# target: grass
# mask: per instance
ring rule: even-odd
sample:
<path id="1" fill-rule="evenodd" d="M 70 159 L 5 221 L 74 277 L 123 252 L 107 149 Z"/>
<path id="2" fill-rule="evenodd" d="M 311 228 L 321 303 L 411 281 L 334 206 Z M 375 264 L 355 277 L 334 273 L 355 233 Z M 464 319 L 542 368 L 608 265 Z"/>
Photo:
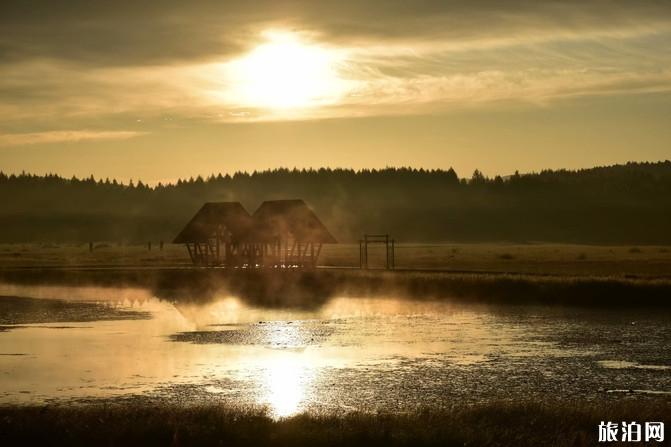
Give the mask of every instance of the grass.
<path id="1" fill-rule="evenodd" d="M 258 409 L 231 409 L 216 405 L 198 406 L 156 406 L 137 404 L 97 404 L 62 406 L 0 407 L 0 445 L 87 445 L 127 446 L 212 445 L 239 446 L 457 446 L 495 446 L 504 445 L 527 446 L 572 446 L 597 445 L 599 421 L 658 421 L 671 412 L 671 403 L 662 400 L 653 401 L 621 401 L 598 404 L 566 402 L 495 403 L 473 407 L 457 407 L 446 410 L 419 410 L 410 414 L 373 414 L 355 413 L 340 415 L 301 414 L 290 418 L 274 420 Z"/>
<path id="2" fill-rule="evenodd" d="M 11 284 L 122 287 L 136 287 L 148 289 L 153 296 L 171 301 L 207 302 L 226 294 L 237 296 L 252 305 L 272 307 L 317 308 L 335 296 L 390 296 L 414 299 L 445 299 L 456 301 L 492 304 L 575 305 L 580 306 L 629 307 L 651 306 L 666 307 L 671 306 L 671 280 L 652 280 L 632 278 L 573 277 L 479 273 L 456 273 L 429 271 L 376 271 L 344 270 L 286 271 L 195 269 L 153 269 L 131 268 L 101 269 L 48 269 L 32 269 L 0 270 L 0 281 Z"/>
<path id="3" fill-rule="evenodd" d="M 58 322 L 78 322 L 125 319 L 148 319 L 151 315 L 147 312 L 143 312 L 132 310 L 120 309 L 100 303 L 66 301 L 54 299 L 40 299 L 23 297 L 3 296 L 0 300 L 0 325 L 15 324 L 49 323 Z"/>
<path id="4" fill-rule="evenodd" d="M 610 276 L 671 277 L 671 250 L 667 247 L 596 246 L 586 245 L 533 243 L 527 244 L 493 243 L 455 244 L 424 244 L 400 243 L 396 246 L 396 267 L 403 269 L 432 269 L 480 272 L 502 272 L 514 274 L 550 274 L 572 276 Z M 167 266 L 174 267 L 191 265 L 186 250 L 180 245 L 166 244 L 162 251 L 155 242 L 149 252 L 147 245 L 128 245 L 99 241 L 94 243 L 94 250 L 90 253 L 88 244 L 0 244 L 0 268 L 28 267 L 121 266 Z M 324 245 L 319 265 L 340 267 L 347 266 L 358 266 L 359 258 L 358 245 L 346 244 Z M 372 246 L 369 256 L 371 266 L 384 266 L 384 247 Z"/>
<path id="5" fill-rule="evenodd" d="M 368 295 L 460 300 L 499 304 L 541 304 L 595 306 L 669 306 L 671 300 L 671 254 L 662 247 L 632 252 L 632 247 L 610 247 L 545 244 L 435 244 L 431 245 L 401 244 L 397 246 L 397 271 L 391 272 L 328 268 L 315 271 L 232 271 L 192 268 L 183 247 L 171 245 L 149 251 L 146 245 L 138 246 L 98 243 L 101 248 L 89 252 L 88 245 L 0 245 L 0 281 L 36 285 L 62 285 L 129 286 L 146 288 L 160 298 L 175 300 L 205 300 L 225 292 L 262 306 L 318 307 L 334 295 L 362 296 Z M 341 244 L 325 247 L 321 263 L 331 266 L 354 266 L 358 258 L 358 246 Z M 371 253 L 371 262 L 381 261 L 375 253 Z"/>

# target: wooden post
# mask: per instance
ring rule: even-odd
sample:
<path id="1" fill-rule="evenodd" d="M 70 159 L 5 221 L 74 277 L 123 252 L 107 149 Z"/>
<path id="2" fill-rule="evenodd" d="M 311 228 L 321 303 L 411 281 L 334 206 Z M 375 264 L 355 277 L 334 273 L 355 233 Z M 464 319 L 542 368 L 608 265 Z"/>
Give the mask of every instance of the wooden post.
<path id="1" fill-rule="evenodd" d="M 301 253 L 301 267 L 305 267 L 306 265 L 306 259 L 307 255 L 308 247 L 310 243 L 308 242 L 307 242 L 304 247 L 303 251 Z"/>
<path id="2" fill-rule="evenodd" d="M 386 261 L 386 269 L 389 270 L 390 266 L 390 262 L 389 241 L 389 237 L 386 233 L 385 237 L 385 241 Z"/>
<path id="3" fill-rule="evenodd" d="M 315 255 L 314 261 L 315 267 L 317 266 L 317 262 L 320 255 L 320 253 L 322 248 L 322 244 L 320 242 L 317 247 L 317 251 Z"/>
<path id="4" fill-rule="evenodd" d="M 300 242 L 296 242 L 296 245 L 295 250 L 297 254 L 294 256 L 296 259 L 296 263 L 300 268 L 301 264 L 302 257 L 301 255 L 302 251 L 301 248 L 302 244 Z"/>
<path id="5" fill-rule="evenodd" d="M 395 269 L 395 242 L 393 238 L 391 241 L 391 268 L 394 269 Z"/>
<path id="6" fill-rule="evenodd" d="M 284 242 L 284 266 L 287 267 L 289 266 L 289 239 L 285 239 Z"/>
<path id="7" fill-rule="evenodd" d="M 368 269 L 368 244 L 368 235 L 364 235 L 364 268 L 367 269 Z"/>
<path id="8" fill-rule="evenodd" d="M 316 266 L 315 253 L 314 243 L 310 243 L 310 247 L 311 253 L 310 258 L 311 256 L 311 263 L 313 268 Z"/>
<path id="9" fill-rule="evenodd" d="M 189 243 L 184 244 L 186 245 L 191 261 L 195 264 L 196 263 L 194 258 L 194 254 L 192 252 L 191 247 Z"/>
<path id="10" fill-rule="evenodd" d="M 221 240 L 220 233 L 217 229 L 216 236 L 216 248 L 215 246 L 216 254 L 216 259 L 215 263 L 217 264 L 221 264 L 220 255 L 220 246 Z"/>
<path id="11" fill-rule="evenodd" d="M 289 259 L 290 257 L 289 265 L 295 265 L 296 259 L 297 261 L 297 256 L 295 255 L 297 243 L 298 242 L 294 240 L 294 241 L 291 248 L 289 252 Z"/>

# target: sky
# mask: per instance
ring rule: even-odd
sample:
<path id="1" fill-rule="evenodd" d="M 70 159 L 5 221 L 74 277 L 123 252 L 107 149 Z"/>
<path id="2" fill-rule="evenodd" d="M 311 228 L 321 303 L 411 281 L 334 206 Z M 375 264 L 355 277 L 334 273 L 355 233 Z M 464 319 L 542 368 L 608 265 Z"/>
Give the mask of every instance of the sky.
<path id="1" fill-rule="evenodd" d="M 666 0 L 507 0 L 445 0 L 235 1 L 64 0 L 60 1 L 4 0 L 0 4 L 0 171 L 138 179 L 150 184 L 194 176 L 287 167 L 381 168 L 390 166 L 454 169 L 464 178 L 478 168 L 489 176 L 561 168 L 579 168 L 635 161 L 657 161 L 671 158 L 671 3 Z"/>

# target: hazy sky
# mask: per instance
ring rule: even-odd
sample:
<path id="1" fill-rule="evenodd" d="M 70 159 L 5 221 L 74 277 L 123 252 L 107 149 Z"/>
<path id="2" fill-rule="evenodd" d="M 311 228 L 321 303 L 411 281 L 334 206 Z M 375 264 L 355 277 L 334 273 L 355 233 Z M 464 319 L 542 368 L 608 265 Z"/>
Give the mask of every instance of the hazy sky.
<path id="1" fill-rule="evenodd" d="M 189 1 L 3 0 L 0 4 L 0 170 L 101 177 L 140 178 L 151 183 L 202 174 L 280 167 L 365 167 L 410 166 L 430 168 L 454 167 L 461 176 L 469 176 L 476 167 L 490 175 L 562 167 L 573 168 L 640 160 L 671 159 L 671 1 L 597 0 L 554 1 L 526 0 L 415 1 L 399 0 L 281 1 Z"/>

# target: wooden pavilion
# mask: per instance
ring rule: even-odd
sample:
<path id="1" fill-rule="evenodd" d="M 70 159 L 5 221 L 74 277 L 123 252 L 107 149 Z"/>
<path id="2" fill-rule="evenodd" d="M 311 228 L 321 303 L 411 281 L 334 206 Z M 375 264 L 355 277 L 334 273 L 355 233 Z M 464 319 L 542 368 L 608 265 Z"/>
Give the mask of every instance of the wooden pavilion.
<path id="1" fill-rule="evenodd" d="M 275 200 L 263 202 L 252 216 L 237 202 L 206 203 L 172 242 L 185 244 L 193 263 L 202 266 L 222 266 L 232 268 L 315 268 L 323 244 L 338 243 L 312 210 L 301 200 Z"/>
<path id="2" fill-rule="evenodd" d="M 192 262 L 197 265 L 206 266 L 242 266 L 248 261 L 250 248 L 246 241 L 252 226 L 252 218 L 239 202 L 223 202 L 213 203 L 205 203 L 174 240 L 173 243 L 181 243 L 185 244 Z"/>
<path id="3" fill-rule="evenodd" d="M 263 265 L 271 267 L 315 267 L 323 244 L 338 243 L 335 239 L 311 209 L 307 206 L 303 200 L 275 200 L 263 202 L 259 208 L 255 211 L 252 217 L 255 226 L 253 239 L 261 246 Z"/>

